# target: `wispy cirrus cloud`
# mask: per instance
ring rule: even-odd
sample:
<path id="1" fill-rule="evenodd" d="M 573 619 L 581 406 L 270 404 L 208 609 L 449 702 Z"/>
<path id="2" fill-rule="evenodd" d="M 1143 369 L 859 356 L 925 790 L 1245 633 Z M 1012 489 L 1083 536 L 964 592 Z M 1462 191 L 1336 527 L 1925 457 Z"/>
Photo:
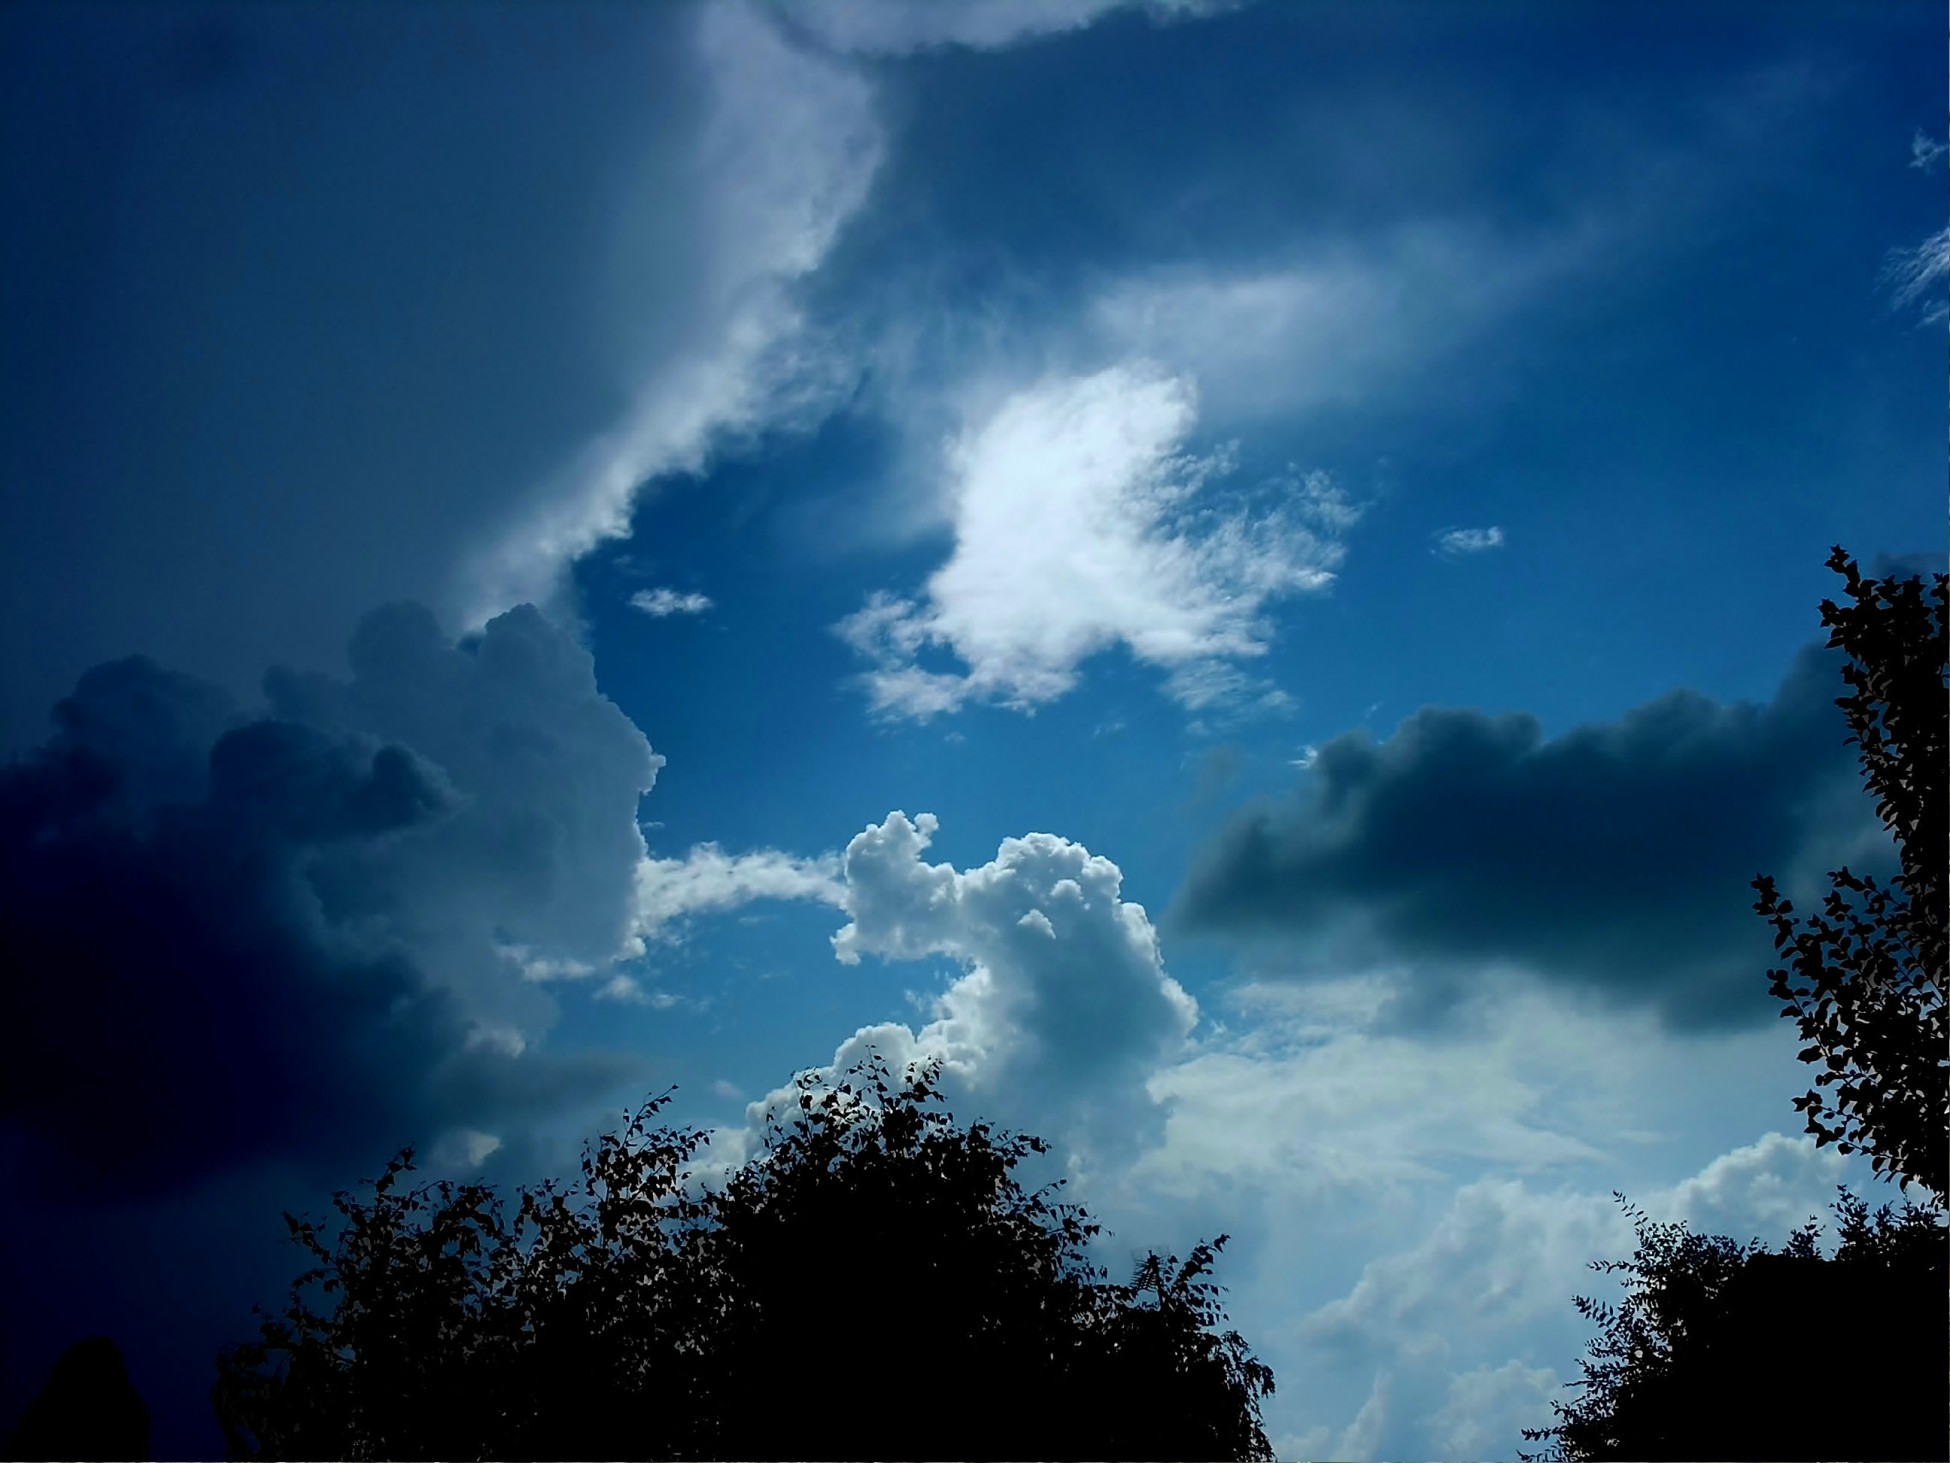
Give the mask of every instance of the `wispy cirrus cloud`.
<path id="1" fill-rule="evenodd" d="M 881 592 L 835 628 L 873 667 L 863 678 L 878 712 L 921 720 L 978 701 L 1029 709 L 1069 692 L 1087 658 L 1116 645 L 1171 674 L 1166 689 L 1187 706 L 1210 704 L 1250 685 L 1237 663 L 1265 654 L 1273 633 L 1262 612 L 1275 598 L 1327 588 L 1344 553 L 1341 537 L 1361 512 L 1324 473 L 1293 474 L 1274 485 L 1262 512 L 1211 491 L 1232 466 L 1225 451 L 1198 456 L 1185 448 L 1197 420 L 1193 382 L 1141 359 L 1082 376 L 1054 376 L 1016 394 L 949 444 L 946 463 L 955 548 L 916 598 Z"/>
<path id="2" fill-rule="evenodd" d="M 1031 38 L 1080 30 L 1120 9 L 1141 9 L 1157 20 L 1189 19 L 1234 8 L 1244 0 L 931 0 L 923 5 L 901 0 L 774 0 L 777 9 L 828 47 L 841 52 L 889 57 L 954 46 L 983 50 L 997 49 Z"/>
<path id="3" fill-rule="evenodd" d="M 1502 546 L 1505 541 L 1504 531 L 1499 525 L 1480 528 L 1451 528 L 1436 534 L 1434 552 L 1443 557 L 1456 558 L 1477 554 Z"/>
<path id="4" fill-rule="evenodd" d="M 1950 288 L 1950 228 L 1946 228 L 1913 246 L 1893 248 L 1885 258 L 1880 283 L 1890 292 L 1893 309 L 1905 309 L 1924 301 L 1923 324 L 1938 324 L 1950 317 L 1950 302 L 1945 299 L 1946 288 Z M 1940 142 L 1918 130 L 1912 138 L 1910 167 L 1927 172 L 1950 154 L 1950 143 Z"/>

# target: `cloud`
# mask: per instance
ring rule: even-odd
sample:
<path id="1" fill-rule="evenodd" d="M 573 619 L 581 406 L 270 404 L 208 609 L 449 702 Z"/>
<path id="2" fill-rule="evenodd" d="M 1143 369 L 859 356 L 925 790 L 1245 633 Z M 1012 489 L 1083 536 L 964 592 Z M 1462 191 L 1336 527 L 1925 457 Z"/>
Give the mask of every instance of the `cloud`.
<path id="1" fill-rule="evenodd" d="M 1120 9 L 1141 8 L 1155 20 L 1194 18 L 1235 8 L 1242 0 L 934 0 L 926 5 L 897 0 L 776 0 L 776 9 L 829 48 L 842 52 L 879 56 L 896 56 L 951 46 L 994 50 L 1031 38 L 1080 30 Z"/>
<path id="2" fill-rule="evenodd" d="M 937 1057 L 944 1061 L 943 1091 L 955 1115 L 1032 1127 L 1097 1157 L 1134 1150 L 1163 1118 L 1143 1085 L 1154 1067 L 1178 1053 L 1198 1018 L 1197 1002 L 1165 971 L 1154 931 L 1142 906 L 1123 899 L 1118 866 L 1071 840 L 1040 832 L 1003 840 L 993 861 L 964 871 L 922 859 L 938 824 L 932 815 L 895 812 L 850 840 L 841 863 L 849 922 L 832 937 L 836 958 L 849 966 L 868 956 L 905 963 L 945 957 L 962 971 L 929 1005 L 932 1019 L 917 1030 L 895 1022 L 865 1025 L 841 1042 L 825 1072 L 842 1072 L 874 1050 L 898 1074 L 909 1063 Z M 715 1141 L 720 1160 L 733 1161 L 751 1145 L 769 1107 L 790 1103 L 791 1089 L 782 1088 L 749 1105 L 746 1128 Z"/>
<path id="3" fill-rule="evenodd" d="M 1931 138 L 1918 129 L 1912 138 L 1910 167 L 1926 171 L 1950 153 L 1950 144 Z"/>
<path id="4" fill-rule="evenodd" d="M 1343 1385 L 1368 1381 L 1367 1400 L 1334 1440 L 1334 1457 L 1508 1457 L 1523 1428 L 1549 1424 L 1551 1403 L 1571 1396 L 1546 1356 L 1570 1371 L 1596 1329 L 1575 1315 L 1573 1294 L 1617 1297 L 1623 1282 L 1590 1275 L 1594 1260 L 1630 1258 L 1637 1244 L 1628 1218 L 1610 1194 L 1563 1188 L 1548 1191 L 1499 1177 L 1485 1177 L 1459 1187 L 1438 1221 L 1414 1245 L 1369 1259 L 1346 1294 L 1316 1308 L 1301 1322 L 1296 1360 Z M 1777 1133 L 1714 1160 L 1701 1174 L 1628 1197 L 1656 1222 L 1685 1221 L 1698 1233 L 1723 1234 L 1740 1244 L 1757 1237 L 1777 1251 L 1797 1226 L 1828 1211 L 1844 1159 L 1815 1149 L 1810 1138 L 1788 1139 Z M 1695 1201 L 1700 1185 L 1759 1167 L 1778 1182 L 1728 1186 L 1725 1227 L 1700 1212 Z"/>
<path id="5" fill-rule="evenodd" d="M 1284 250 L 1247 263 L 1160 266 L 1134 269 L 1098 291 L 1085 309 L 1084 332 L 1104 350 L 1140 354 L 1196 376 L 1215 416 L 1227 422 L 1293 419 L 1295 413 L 1360 405 L 1401 386 L 1592 265 L 1601 253 L 1601 232 L 1589 222 L 1526 238 L 1504 239 L 1482 226 L 1443 220 L 1416 220 L 1354 240 L 1325 238 L 1301 257 Z"/>
<path id="6" fill-rule="evenodd" d="M 792 43 L 762 9 L 738 0 L 698 8 L 692 46 L 709 86 L 710 102 L 696 149 L 698 175 L 709 180 L 695 211 L 707 236 L 697 258 L 680 272 L 705 314 L 685 340 L 645 367 L 629 412 L 537 490 L 532 505 L 472 562 L 472 618 L 478 620 L 514 601 L 550 601 L 568 564 L 606 540 L 628 536 L 631 505 L 644 484 L 663 475 L 700 473 L 717 445 L 760 428 L 817 421 L 851 377 L 851 365 L 807 336 L 793 285 L 816 270 L 866 196 L 885 149 L 869 81 L 850 68 Z"/>
<path id="7" fill-rule="evenodd" d="M 1505 540 L 1503 528 L 1491 526 L 1486 528 L 1451 528 L 1437 535 L 1435 552 L 1445 557 L 1464 557 L 1502 546 Z"/>
<path id="8" fill-rule="evenodd" d="M 1943 297 L 1946 283 L 1950 283 L 1950 227 L 1912 247 L 1893 249 L 1886 258 L 1882 273 L 1882 283 L 1892 294 L 1892 308 L 1906 308 L 1931 296 L 1924 308 L 1924 324 L 1942 323 L 1950 313 L 1950 307 Z"/>
<path id="9" fill-rule="evenodd" d="M 993 414 L 949 443 L 946 457 L 956 546 L 918 600 L 879 592 L 836 628 L 874 667 L 864 679 L 878 712 L 923 719 L 981 700 L 1027 709 L 1071 690 L 1084 660 L 1115 645 L 1173 674 L 1167 689 L 1193 707 L 1236 693 L 1236 662 L 1264 654 L 1272 633 L 1261 612 L 1277 596 L 1327 587 L 1344 552 L 1338 538 L 1359 512 L 1323 473 L 1277 483 L 1278 504 L 1259 514 L 1216 506 L 1205 490 L 1230 467 L 1223 454 L 1198 458 L 1182 451 L 1197 416 L 1193 383 L 1148 363 L 1132 362 L 1085 376 L 1053 377 L 1006 400 Z M 924 655 L 959 657 L 966 671 L 923 666 Z"/>
<path id="10" fill-rule="evenodd" d="M 1165 972 L 1154 932 L 1142 906 L 1123 900 L 1118 866 L 1067 839 L 1039 832 L 1005 840 L 990 863 L 964 872 L 921 859 L 937 825 L 933 815 L 893 813 L 849 842 L 843 860 L 849 922 L 832 939 L 837 959 L 853 965 L 865 954 L 909 962 L 940 954 L 963 964 L 965 972 L 937 1001 L 936 1018 L 917 1038 L 923 1048 L 944 1052 L 990 1089 L 1032 1073 L 1037 1083 L 1079 1090 L 1133 1066 L 1144 1070 L 1182 1041 L 1196 1022 L 1196 1002 Z"/>
<path id="11" fill-rule="evenodd" d="M 645 858 L 636 869 L 635 933 L 642 938 L 662 938 L 670 925 L 692 914 L 721 912 L 758 899 L 809 900 L 838 906 L 844 902 L 846 892 L 839 878 L 839 859 L 831 854 L 805 858 L 770 849 L 729 856 L 713 843 L 694 846 L 683 859 Z"/>
<path id="12" fill-rule="evenodd" d="M 632 606 L 655 618 L 663 618 L 675 615 L 691 615 L 702 614 L 713 607 L 713 600 L 700 592 L 680 592 L 661 586 L 653 590 L 641 590 L 632 595 L 629 602 Z"/>
<path id="13" fill-rule="evenodd" d="M 1722 705 L 1694 692 L 1675 691 L 1608 723 L 1584 725 L 1548 741 L 1532 716 L 1434 708 L 1421 709 L 1379 745 L 1359 730 L 1320 745 L 1304 787 L 1285 802 L 1244 809 L 1199 857 L 1178 897 L 1173 916 L 1185 930 L 1276 941 L 1295 978 L 1380 967 L 1396 972 L 1405 1022 L 1439 1021 L 1457 970 L 1500 961 L 1609 1002 L 1649 1005 L 1680 1026 L 1760 1019 L 1770 1007 L 1752 999 L 1752 981 L 1768 960 L 1767 930 L 1751 913 L 1750 879 L 1765 871 L 1793 880 L 1840 849 L 1872 858 L 1886 840 L 1861 842 L 1866 819 L 1832 694 L 1839 679 L 1831 652 L 1811 646 L 1798 657 L 1771 705 Z"/>
<path id="14" fill-rule="evenodd" d="M 325 1161 L 422 1134 L 520 1120 L 591 1099 L 640 1073 L 637 1058 L 596 1048 L 556 1057 L 536 1048 L 556 1014 L 536 976 L 590 973 L 617 954 L 631 931 L 642 842 L 633 817 L 661 762 L 635 727 L 597 691 L 589 656 L 527 606 L 499 617 L 465 647 L 446 641 L 425 609 L 399 605 L 369 615 L 352 642 L 350 680 L 274 671 L 265 679 L 270 714 L 241 712 L 217 690 L 138 658 L 95 667 L 58 710 L 55 738 L 0 774 L 0 942 L 9 976 L 0 993 L 8 1053 L 0 1068 L 0 1122 L 31 1139 L 40 1170 L 61 1188 L 98 1195 L 165 1189 L 271 1156 Z"/>
<path id="15" fill-rule="evenodd" d="M 17 751 L 45 736 L 40 715 L 88 665 L 135 648 L 243 694 L 269 662 L 330 666 L 359 614 L 375 603 L 413 598 L 467 629 L 520 602 L 548 603 L 569 560 L 626 528 L 632 497 L 653 476 L 697 470 L 742 433 L 817 417 L 852 368 L 828 342 L 806 329 L 797 293 L 861 205 L 884 148 L 868 78 L 787 40 L 764 11 L 731 2 L 586 13 L 568 65 L 559 27 L 513 11 L 472 27 L 465 66 L 435 30 L 271 8 L 228 19 L 252 80 L 200 95 L 193 120 L 164 72 L 139 59 L 167 52 L 177 19 L 143 15 L 118 35 L 66 25 L 73 75 L 12 99 L 47 124 L 48 154 L 106 182 L 64 216 L 72 250 L 41 272 L 30 349 L 58 360 L 0 432 L 7 475 L 45 484 L 33 505 L 0 503 L 6 613 L 0 616 L 0 741 Z M 8 203 L 38 214 L 56 172 L 8 175 Z M 237 255 L 219 266 L 206 243 L 231 238 Z"/>

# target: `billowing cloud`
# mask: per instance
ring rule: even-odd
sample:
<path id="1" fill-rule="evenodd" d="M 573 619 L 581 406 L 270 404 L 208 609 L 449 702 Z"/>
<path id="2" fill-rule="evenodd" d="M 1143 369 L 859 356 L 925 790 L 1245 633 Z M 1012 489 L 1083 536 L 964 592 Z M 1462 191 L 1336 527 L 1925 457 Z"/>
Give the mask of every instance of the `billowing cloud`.
<path id="1" fill-rule="evenodd" d="M 1347 1457 L 1508 1457 L 1526 1428 L 1551 1422 L 1551 1403 L 1574 1396 L 1563 1389 L 1595 1328 L 1573 1311 L 1573 1294 L 1617 1297 L 1620 1280 L 1590 1275 L 1590 1261 L 1629 1258 L 1637 1246 L 1629 1218 L 1608 1192 L 1539 1189 L 1522 1182 L 1489 1176 L 1461 1186 L 1436 1224 L 1416 1244 L 1369 1260 L 1348 1293 L 1314 1310 L 1300 1323 L 1298 1356 L 1342 1383 L 1366 1384 L 1367 1398 L 1326 1450 Z M 1724 1235 L 1740 1244 L 1756 1238 L 1778 1251 L 1796 1226 L 1827 1215 L 1846 1160 L 1815 1149 L 1811 1139 L 1772 1135 L 1716 1158 L 1705 1170 L 1676 1184 L 1627 1196 L 1656 1222 L 1684 1221 L 1695 1233 Z M 1703 1187 L 1715 1189 L 1722 1202 L 1702 1210 L 1697 1199 Z"/>
<path id="2" fill-rule="evenodd" d="M 1140 7 L 1157 19 L 1189 18 L 1233 8 L 1243 0 L 939 0 L 923 5 L 890 0 L 774 0 L 777 9 L 824 44 L 837 51 L 880 56 L 899 55 L 952 45 L 991 50 L 1034 37 L 1084 29 L 1101 17 L 1119 9 Z"/>
<path id="3" fill-rule="evenodd" d="M 521 600 L 549 601 L 567 564 L 602 542 L 628 535 L 630 506 L 644 483 L 666 474 L 700 472 L 719 443 L 763 426 L 817 418 L 849 376 L 849 364 L 806 338 L 793 284 L 818 268 L 842 228 L 863 202 L 885 149 L 869 82 L 853 70 L 794 44 L 762 10 L 741 0 L 699 8 L 692 41 L 711 94 L 695 155 L 699 175 L 710 180 L 694 213 L 706 237 L 687 267 L 677 272 L 704 312 L 686 339 L 645 366 L 625 416 L 537 489 L 531 504 L 470 569 L 474 620 Z"/>
<path id="4" fill-rule="evenodd" d="M 1292 974 L 1385 966 L 1400 969 L 1404 1020 L 1437 1020 L 1459 969 L 1502 963 L 1614 1001 L 1649 1003 L 1678 1025 L 1760 1019 L 1770 1008 L 1750 997 L 1770 952 L 1766 928 L 1752 915 L 1750 881 L 1760 871 L 1794 878 L 1813 860 L 1876 851 L 1858 844 L 1867 810 L 1848 797 L 1852 765 L 1832 696 L 1838 681 L 1832 653 L 1811 646 L 1798 658 L 1771 705 L 1722 705 L 1694 692 L 1674 691 L 1610 723 L 1585 725 L 1548 741 L 1531 716 L 1425 707 L 1378 745 L 1362 730 L 1320 745 L 1302 790 L 1283 803 L 1246 809 L 1202 854 L 1180 893 L 1175 912 L 1184 929 L 1275 939 Z"/>
<path id="5" fill-rule="evenodd" d="M 7 212 L 61 218 L 62 250 L 14 273 L 34 299 L 32 351 L 59 359 L 0 426 L 0 460 L 9 479 L 40 485 L 0 500 L 0 740 L 16 750 L 41 740 L 43 712 L 89 664 L 136 649 L 242 694 L 268 662 L 329 666 L 364 609 L 395 599 L 424 601 L 456 628 L 474 628 L 518 602 L 551 603 L 568 561 L 627 529 L 630 502 L 649 479 L 701 470 L 724 442 L 820 416 L 852 367 L 806 327 L 797 292 L 861 205 L 884 148 L 869 79 L 786 36 L 765 10 L 732 1 L 582 13 L 569 29 L 533 11 L 472 28 L 463 63 L 441 31 L 376 11 L 354 24 L 323 11 L 246 8 L 203 20 L 235 59 L 238 84 L 206 89 L 189 112 L 159 57 L 182 45 L 176 12 L 130 12 L 120 27 L 28 22 L 71 58 L 7 101 L 9 129 L 33 123 L 47 163 L 7 171 Z M 65 181 L 81 174 L 103 181 L 84 200 Z"/>
<path id="6" fill-rule="evenodd" d="M 1005 840 L 991 863 L 965 871 L 921 859 L 937 825 L 932 815 L 893 813 L 849 842 L 843 861 L 849 923 L 833 937 L 836 958 L 851 965 L 867 954 L 906 962 L 941 955 L 963 964 L 965 973 L 938 999 L 937 1018 L 918 1035 L 921 1046 L 950 1056 L 990 1088 L 1032 1073 L 1040 1084 L 1077 1089 L 1131 1068 L 1146 1069 L 1184 1038 L 1196 1021 L 1197 1005 L 1165 971 L 1154 932 L 1142 906 L 1123 900 L 1118 866 L 1069 840 L 1043 832 Z"/>
<path id="7" fill-rule="evenodd" d="M 917 1030 L 894 1022 L 864 1026 L 840 1044 L 827 1071 L 843 1071 L 874 1051 L 898 1074 L 909 1063 L 939 1057 L 944 1064 L 944 1089 L 958 1117 L 1012 1123 L 1077 1141 L 1097 1155 L 1134 1146 L 1163 1116 L 1143 1087 L 1151 1071 L 1179 1051 L 1198 1019 L 1197 1004 L 1165 970 L 1154 931 L 1142 906 L 1123 899 L 1118 866 L 1071 840 L 1040 832 L 1005 840 L 989 863 L 965 870 L 924 861 L 937 819 L 895 811 L 851 840 L 841 862 L 847 923 L 833 938 L 835 956 L 845 965 L 869 956 L 906 963 L 944 957 L 962 971 L 931 1003 L 931 1020 Z M 718 1157 L 737 1156 L 769 1106 L 790 1098 L 782 1088 L 750 1105 L 745 1135 L 726 1134 Z"/>
<path id="8" fill-rule="evenodd" d="M 1436 536 L 1435 552 L 1444 557 L 1465 557 L 1502 546 L 1506 538 L 1501 527 L 1492 526 L 1484 528 L 1453 528 L 1443 531 Z"/>
<path id="9" fill-rule="evenodd" d="M 352 643 L 350 680 L 275 671 L 265 679 L 270 714 L 241 712 L 215 689 L 134 658 L 92 669 L 58 710 L 55 738 L 0 776 L 0 940 L 9 977 L 0 990 L 8 1059 L 0 1065 L 0 1123 L 27 1134 L 46 1169 L 62 1185 L 97 1194 L 182 1184 L 255 1158 L 331 1156 L 415 1134 L 477 1128 L 592 1099 L 639 1072 L 634 1058 L 593 1048 L 557 1058 L 534 1048 L 556 1015 L 536 977 L 594 970 L 619 952 L 631 932 L 642 843 L 634 812 L 661 762 L 635 727 L 597 691 L 589 656 L 527 606 L 495 619 L 466 647 L 447 641 L 425 609 L 401 605 L 369 615 Z"/>
<path id="10" fill-rule="evenodd" d="M 655 618 L 665 618 L 675 615 L 700 615 L 713 607 L 713 600 L 700 592 L 682 592 L 661 586 L 654 589 L 638 591 L 629 598 L 631 606 Z"/>
<path id="11" fill-rule="evenodd" d="M 1276 485 L 1277 503 L 1259 514 L 1214 503 L 1208 485 L 1230 468 L 1223 455 L 1196 457 L 1183 451 L 1197 414 L 1193 383 L 1140 360 L 1079 377 L 1054 377 L 1017 394 L 950 444 L 947 456 L 955 547 L 918 600 L 880 593 L 837 628 L 875 667 L 864 677 L 877 711 L 923 719 L 977 700 L 1027 708 L 1067 693 L 1089 656 L 1120 645 L 1141 661 L 1170 671 L 1169 690 L 1188 705 L 1202 705 L 1236 691 L 1243 679 L 1235 662 L 1264 654 L 1272 634 L 1262 611 L 1278 596 L 1326 588 L 1343 553 L 1339 537 L 1359 512 L 1324 474 L 1296 475 Z M 922 662 L 951 656 L 967 667 L 938 669 Z"/>

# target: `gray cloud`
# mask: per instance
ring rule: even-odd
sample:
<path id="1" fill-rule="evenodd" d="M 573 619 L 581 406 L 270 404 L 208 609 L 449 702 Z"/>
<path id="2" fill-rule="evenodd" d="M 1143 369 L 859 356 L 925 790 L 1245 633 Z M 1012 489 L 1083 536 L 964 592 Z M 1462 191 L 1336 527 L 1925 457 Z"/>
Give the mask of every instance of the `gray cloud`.
<path id="1" fill-rule="evenodd" d="M 1582 726 L 1550 741 L 1529 715 L 1425 707 L 1378 745 L 1363 730 L 1320 745 L 1303 789 L 1285 802 L 1244 809 L 1197 859 L 1171 915 L 1183 930 L 1279 941 L 1279 954 L 1297 976 L 1379 966 L 1405 966 L 1396 1015 L 1411 1024 L 1438 1021 L 1455 1000 L 1459 973 L 1491 963 L 1521 967 L 1547 980 L 1624 1002 L 1649 1003 L 1676 1026 L 1717 1025 L 1769 1016 L 1762 975 L 1771 944 L 1751 908 L 1750 878 L 1763 871 L 1789 876 L 1876 849 L 1860 840 L 1868 808 L 1848 796 L 1853 764 L 1832 699 L 1841 682 L 1833 653 L 1811 646 L 1798 657 L 1771 705 L 1722 705 L 1691 691 L 1674 691 L 1607 723 Z"/>
<path id="2" fill-rule="evenodd" d="M 555 1005 L 528 969 L 535 956 L 572 971 L 614 955 L 630 935 L 642 842 L 633 818 L 660 762 L 634 726 L 597 692 L 588 656 L 525 605 L 458 647 L 416 606 L 369 615 L 354 642 L 349 681 L 277 672 L 266 678 L 272 715 L 245 714 L 214 688 L 136 657 L 94 668 L 57 710 L 54 738 L 0 774 L 0 1132 L 27 1139 L 30 1166 L 63 1191 L 99 1197 L 171 1189 L 260 1158 L 328 1160 L 461 1127 L 531 1117 L 606 1093 L 641 1070 L 632 1055 L 594 1050 L 559 1057 L 529 1049 L 555 1019 Z"/>

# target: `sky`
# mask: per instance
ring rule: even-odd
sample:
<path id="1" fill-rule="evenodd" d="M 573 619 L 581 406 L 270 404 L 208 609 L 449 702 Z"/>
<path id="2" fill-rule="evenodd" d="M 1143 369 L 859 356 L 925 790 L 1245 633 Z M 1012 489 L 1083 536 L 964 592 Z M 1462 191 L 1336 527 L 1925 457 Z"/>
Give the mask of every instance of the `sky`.
<path id="1" fill-rule="evenodd" d="M 153 1412 L 157 1457 L 218 1456 L 212 1360 L 303 1268 L 280 1211 L 318 1215 L 411 1142 L 424 1175 L 535 1183 L 656 1091 L 735 1164 L 796 1072 L 938 1056 L 954 1112 L 1043 1135 L 1112 1268 L 1225 1231 L 1229 1316 L 1277 1377 L 1265 1424 L 1280 1459 L 1510 1458 L 1567 1391 L 1592 1330 L 1571 1297 L 1618 1293 L 1589 1263 L 1632 1253 L 1622 1205 L 1776 1247 L 1845 1186 L 1896 1201 L 1861 1160 L 1814 1148 L 1790 1102 L 1810 1084 L 1766 984 L 1771 945 L 1748 882 L 1766 872 L 1804 899 L 1833 867 L 1893 863 L 1851 757 L 1819 614 L 1836 543 L 1880 573 L 1944 568 L 1946 207 L 1942 11 L 1933 5 L 934 0 L 512 5 L 7 6 L 0 28 L 0 787 L 0 1420 L 11 1421 L 69 1341 L 109 1333 Z M 886 1306 L 925 1300 L 864 1276 Z"/>

